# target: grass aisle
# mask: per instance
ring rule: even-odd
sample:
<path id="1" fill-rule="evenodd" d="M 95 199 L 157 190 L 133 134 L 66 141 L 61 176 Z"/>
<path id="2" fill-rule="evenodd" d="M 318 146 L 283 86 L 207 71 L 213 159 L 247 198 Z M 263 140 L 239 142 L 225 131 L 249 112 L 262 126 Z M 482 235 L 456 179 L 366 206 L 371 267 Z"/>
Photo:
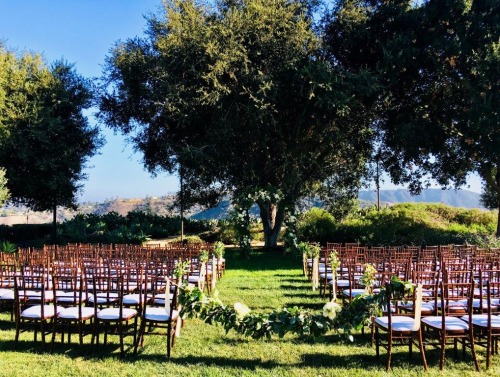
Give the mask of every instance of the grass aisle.
<path id="1" fill-rule="evenodd" d="M 274 338 L 270 341 L 261 340 L 257 341 L 241 337 L 232 332 L 226 335 L 222 328 L 205 324 L 198 320 L 187 320 L 181 337 L 176 340 L 171 359 L 167 362 L 165 339 L 161 337 L 146 337 L 144 349 L 135 358 L 129 351 L 125 359 L 119 359 L 117 339 L 111 339 L 112 343 L 106 347 L 101 346 L 95 357 L 81 356 L 77 345 L 58 345 L 53 353 L 39 354 L 40 343 L 33 343 L 32 333 L 23 334 L 17 351 L 13 351 L 14 329 L 7 313 L 1 313 L 0 318 L 0 376 L 209 376 L 368 376 L 372 377 L 389 375 L 385 372 L 385 352 L 377 361 L 374 349 L 370 347 L 368 336 L 356 335 L 354 343 L 345 342 L 335 335 L 329 335 L 314 342 L 302 340 L 291 335 L 282 339 Z M 240 260 L 236 255 L 227 255 L 228 269 L 223 279 L 218 285 L 221 300 L 228 306 L 240 301 L 256 311 L 267 312 L 279 307 L 296 305 L 320 311 L 325 301 L 312 292 L 308 283 L 302 276 L 301 261 L 276 253 L 255 252 L 249 261 Z M 406 347 L 399 347 L 394 351 L 392 376 L 452 376 L 477 375 L 469 357 L 463 361 L 454 359 L 451 351 L 447 356 L 444 374 L 439 371 L 437 352 L 427 351 L 430 371 L 425 375 L 417 351 L 412 362 L 408 360 Z M 493 367 L 482 375 L 500 376 L 500 356 L 493 357 Z M 480 360 L 484 369 L 484 349 L 479 349 Z"/>

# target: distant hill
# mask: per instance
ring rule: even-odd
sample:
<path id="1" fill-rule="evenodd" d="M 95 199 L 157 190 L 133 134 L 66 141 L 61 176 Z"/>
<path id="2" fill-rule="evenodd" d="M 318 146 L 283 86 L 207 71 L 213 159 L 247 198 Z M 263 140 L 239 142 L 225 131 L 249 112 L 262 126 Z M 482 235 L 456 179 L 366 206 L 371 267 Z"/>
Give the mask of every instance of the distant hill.
<path id="1" fill-rule="evenodd" d="M 392 204 L 394 203 L 409 202 L 443 203 L 454 207 L 473 208 L 484 208 L 480 202 L 480 194 L 465 190 L 452 190 L 430 189 L 423 190 L 420 195 L 412 196 L 408 190 L 400 189 L 396 190 L 380 190 L 380 198 L 381 202 Z M 358 199 L 370 202 L 376 202 L 376 191 L 360 191 Z"/>
<path id="2" fill-rule="evenodd" d="M 173 216 L 178 215 L 178 210 L 174 207 L 175 195 L 172 194 L 160 197 L 149 197 L 141 199 L 123 199 L 119 198 L 109 199 L 101 203 L 82 203 L 78 211 L 73 211 L 62 209 L 58 211 L 58 221 L 62 222 L 73 217 L 78 213 L 89 214 L 103 214 L 113 211 L 125 216 L 129 212 L 135 210 L 150 212 L 156 214 Z M 384 206 L 402 202 L 416 202 L 443 203 L 454 207 L 475 208 L 483 208 L 480 203 L 480 194 L 464 190 L 455 191 L 451 190 L 429 189 L 423 191 L 421 195 L 413 196 L 406 190 L 381 190 L 381 201 Z M 36 212 L 28 211 L 25 207 L 5 206 L 0 211 L 0 224 L 10 225 L 24 223 L 47 223 L 52 221 L 52 215 L 48 212 Z M 185 215 L 194 219 L 224 219 L 231 209 L 230 201 L 224 200 L 216 207 L 204 210 L 200 208 L 193 208 Z M 359 195 L 360 203 L 366 207 L 376 202 L 376 191 L 361 191 Z M 253 215 L 258 216 L 258 209 L 256 205 L 250 210 Z M 313 205 L 318 205 L 318 201 L 310 201 Z"/>

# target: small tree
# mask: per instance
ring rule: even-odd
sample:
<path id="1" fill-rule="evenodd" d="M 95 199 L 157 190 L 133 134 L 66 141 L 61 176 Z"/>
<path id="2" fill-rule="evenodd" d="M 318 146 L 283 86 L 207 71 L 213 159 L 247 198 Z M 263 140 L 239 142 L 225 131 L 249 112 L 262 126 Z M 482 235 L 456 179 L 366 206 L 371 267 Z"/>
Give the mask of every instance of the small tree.
<path id="1" fill-rule="evenodd" d="M 4 64 L 8 62 L 6 80 L 0 84 L 5 92 L 6 107 L 0 117 L 7 131 L 7 136 L 1 141 L 0 156 L 0 164 L 7 169 L 8 187 L 15 202 L 24 204 L 34 210 L 52 210 L 54 224 L 53 241 L 56 241 L 56 217 L 57 205 L 76 209 L 76 195 L 80 187 L 79 181 L 84 178 L 83 167 L 88 158 L 93 155 L 101 142 L 97 128 L 90 126 L 81 111 L 91 106 L 92 92 L 90 83 L 78 75 L 70 65 L 61 61 L 56 63 L 50 68 L 46 67 L 39 55 L 25 54 L 18 58 L 13 54 L 4 51 L 1 55 Z"/>

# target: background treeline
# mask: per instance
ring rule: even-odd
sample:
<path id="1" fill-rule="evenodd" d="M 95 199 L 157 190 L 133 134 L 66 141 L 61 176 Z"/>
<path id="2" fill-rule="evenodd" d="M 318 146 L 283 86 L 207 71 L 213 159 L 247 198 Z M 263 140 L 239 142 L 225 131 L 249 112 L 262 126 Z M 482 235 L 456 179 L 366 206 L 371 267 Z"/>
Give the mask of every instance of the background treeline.
<path id="1" fill-rule="evenodd" d="M 466 242 L 480 244 L 495 242 L 493 235 L 496 227 L 496 213 L 492 211 L 457 208 L 440 204 L 427 204 L 401 203 L 379 210 L 375 208 L 360 208 L 341 221 L 337 220 L 327 210 L 315 207 L 301 214 L 297 225 L 297 235 L 300 240 L 323 243 L 330 242 L 358 242 L 364 245 L 407 245 L 462 244 Z M 179 236 L 181 227 L 180 217 L 163 216 L 139 211 L 131 211 L 125 217 L 113 212 L 101 215 L 93 214 L 78 215 L 58 226 L 58 243 L 126 243 L 139 244 L 151 239 L 162 239 Z M 202 220 L 184 219 L 184 229 L 187 234 L 197 236 L 191 239 L 212 242 L 219 240 L 227 244 L 237 244 L 233 216 L 220 220 Z M 12 226 L 0 226 L 0 238 L 21 245 L 36 245 L 50 241 L 51 224 L 20 224 Z M 254 218 L 251 235 L 254 240 L 263 241 L 260 221 Z"/>

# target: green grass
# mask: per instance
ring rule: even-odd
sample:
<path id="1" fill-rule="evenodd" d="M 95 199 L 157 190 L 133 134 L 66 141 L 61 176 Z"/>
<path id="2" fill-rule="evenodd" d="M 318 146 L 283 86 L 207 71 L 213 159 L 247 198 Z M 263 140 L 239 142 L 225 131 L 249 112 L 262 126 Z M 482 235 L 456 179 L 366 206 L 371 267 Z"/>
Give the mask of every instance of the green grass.
<path id="1" fill-rule="evenodd" d="M 377 361 L 374 348 L 370 348 L 369 335 L 356 334 L 354 343 L 347 342 L 338 336 L 331 334 L 314 342 L 300 339 L 291 335 L 282 339 L 274 338 L 270 341 L 261 340 L 257 341 L 238 336 L 234 333 L 225 334 L 223 328 L 205 324 L 198 320 L 187 319 L 180 338 L 176 340 L 171 359 L 167 361 L 165 338 L 158 336 L 145 338 L 145 348 L 135 358 L 129 350 L 125 359 L 120 359 L 117 340 L 112 337 L 107 347 L 101 345 L 98 351 L 91 356 L 82 356 L 77 345 L 58 344 L 53 354 L 40 352 L 40 343 L 33 343 L 33 333 L 23 333 L 16 350 L 14 350 L 14 328 L 7 313 L 1 313 L 0 318 L 0 376 L 178 376 L 368 376 L 372 377 L 389 375 L 400 376 L 459 376 L 477 375 L 469 356 L 463 361 L 454 359 L 451 351 L 447 356 L 444 374 L 439 371 L 437 352 L 429 349 L 427 353 L 430 371 L 425 375 L 417 350 L 412 361 L 408 360 L 406 347 L 396 347 L 393 357 L 393 369 L 391 373 L 385 373 L 385 352 Z M 221 300 L 228 305 L 241 302 L 258 311 L 268 311 L 285 305 L 290 306 L 296 305 L 320 311 L 324 303 L 317 293 L 312 292 L 308 283 L 302 276 L 301 261 L 278 253 L 257 252 L 247 261 L 240 260 L 236 255 L 227 255 L 228 271 L 218 285 Z M 481 375 L 500 376 L 500 355 L 493 356 L 493 366 Z M 483 370 L 485 350 L 478 348 L 478 354 Z M 86 346 L 83 351 L 84 355 L 90 350 Z"/>

